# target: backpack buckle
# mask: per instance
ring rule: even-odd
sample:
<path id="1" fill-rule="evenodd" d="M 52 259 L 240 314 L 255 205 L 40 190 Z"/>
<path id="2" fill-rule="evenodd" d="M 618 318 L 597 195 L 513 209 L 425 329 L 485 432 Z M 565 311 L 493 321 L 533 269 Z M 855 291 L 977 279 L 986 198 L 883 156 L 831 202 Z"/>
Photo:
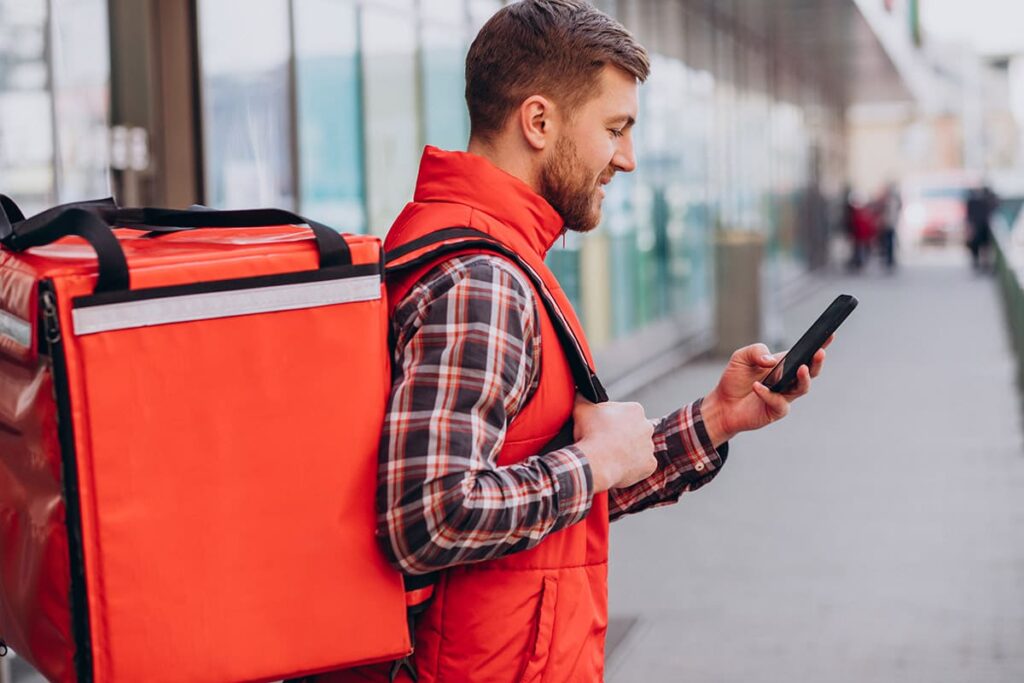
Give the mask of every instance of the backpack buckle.
<path id="1" fill-rule="evenodd" d="M 393 662 L 389 674 L 389 683 L 394 683 L 398 678 L 403 669 L 407 672 L 411 680 L 415 683 L 418 679 L 418 673 L 411 659 L 411 654 Z"/>

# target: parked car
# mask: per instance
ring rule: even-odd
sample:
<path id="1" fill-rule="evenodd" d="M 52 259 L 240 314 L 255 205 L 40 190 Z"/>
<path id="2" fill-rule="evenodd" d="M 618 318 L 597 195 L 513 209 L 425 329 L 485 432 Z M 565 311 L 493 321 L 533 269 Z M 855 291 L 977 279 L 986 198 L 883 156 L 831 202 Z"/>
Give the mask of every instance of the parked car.
<path id="1" fill-rule="evenodd" d="M 965 173 L 915 178 L 903 183 L 901 189 L 902 207 L 898 228 L 901 241 L 905 244 L 964 244 L 967 232 L 966 202 L 971 191 L 981 187 L 981 179 L 975 175 Z"/>

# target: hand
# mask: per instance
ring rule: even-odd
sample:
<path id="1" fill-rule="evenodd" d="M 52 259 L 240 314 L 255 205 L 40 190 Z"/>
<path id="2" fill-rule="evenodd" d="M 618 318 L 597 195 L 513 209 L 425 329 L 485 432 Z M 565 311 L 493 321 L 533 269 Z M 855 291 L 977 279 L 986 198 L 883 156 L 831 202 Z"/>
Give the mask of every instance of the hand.
<path id="1" fill-rule="evenodd" d="M 646 418 L 643 407 L 636 403 L 607 402 L 595 405 L 577 394 L 573 415 L 575 444 L 586 456 L 590 464 L 595 492 L 629 486 L 650 476 L 657 468 L 652 436 L 654 427 Z"/>
<path id="2" fill-rule="evenodd" d="M 786 353 L 770 354 L 768 347 L 763 344 L 756 344 L 739 349 L 733 354 L 716 387 L 704 399 L 701 409 L 703 419 L 710 439 L 715 448 L 741 432 L 759 429 L 786 416 L 793 401 L 809 392 L 812 379 L 820 374 L 826 355 L 824 349 L 835 339 L 833 334 L 814 355 L 810 367 L 804 365 L 799 368 L 795 385 L 786 393 L 774 393 L 760 382 Z"/>

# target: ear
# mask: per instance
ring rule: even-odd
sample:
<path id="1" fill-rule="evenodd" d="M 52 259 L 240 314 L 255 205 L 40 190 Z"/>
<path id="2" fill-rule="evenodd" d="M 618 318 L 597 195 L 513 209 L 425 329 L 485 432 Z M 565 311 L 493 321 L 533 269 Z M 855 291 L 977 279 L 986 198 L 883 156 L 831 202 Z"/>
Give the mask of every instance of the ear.
<path id="1" fill-rule="evenodd" d="M 527 144 L 536 150 L 543 150 L 555 137 L 556 120 L 554 103 L 540 95 L 534 95 L 525 100 L 518 109 L 518 119 L 519 127 Z"/>

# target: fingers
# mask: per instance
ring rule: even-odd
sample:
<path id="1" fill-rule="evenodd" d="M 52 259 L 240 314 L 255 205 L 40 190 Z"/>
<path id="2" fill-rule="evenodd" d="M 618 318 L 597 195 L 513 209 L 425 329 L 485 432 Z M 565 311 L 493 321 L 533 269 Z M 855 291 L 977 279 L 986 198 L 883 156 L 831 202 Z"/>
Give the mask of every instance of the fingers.
<path id="1" fill-rule="evenodd" d="M 790 402 L 806 394 L 810 391 L 811 382 L 810 369 L 805 365 L 798 368 L 796 381 L 792 389 L 783 395 L 788 402 Z"/>
<path id="2" fill-rule="evenodd" d="M 817 377 L 821 371 L 826 357 L 826 353 L 823 348 L 818 351 L 814 355 L 810 369 L 810 377 L 813 378 Z"/>
<path id="3" fill-rule="evenodd" d="M 824 343 L 821 347 L 821 349 L 825 349 L 832 344 L 832 343 L 835 339 L 835 333 L 833 333 Z"/>
<path id="4" fill-rule="evenodd" d="M 760 382 L 755 382 L 753 386 L 753 392 L 763 401 L 773 421 L 785 417 L 788 413 L 790 408 L 789 401 L 785 396 L 771 391 Z"/>

